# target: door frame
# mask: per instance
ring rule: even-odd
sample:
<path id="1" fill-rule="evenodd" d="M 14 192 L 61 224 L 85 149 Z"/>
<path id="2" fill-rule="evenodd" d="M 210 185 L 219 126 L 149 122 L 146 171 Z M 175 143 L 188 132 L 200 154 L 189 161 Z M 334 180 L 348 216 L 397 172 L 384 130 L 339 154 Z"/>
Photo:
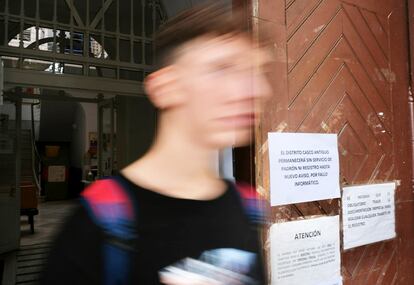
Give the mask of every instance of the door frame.
<path id="1" fill-rule="evenodd" d="M 116 97 L 108 99 L 102 99 L 101 97 L 98 103 L 98 109 L 97 113 L 98 117 L 98 172 L 98 178 L 104 178 L 102 167 L 103 159 L 103 132 L 104 128 L 103 123 L 103 109 L 108 108 L 110 109 L 110 136 L 111 148 L 110 152 L 111 162 L 111 174 L 113 174 L 114 168 L 115 144 L 114 146 L 115 132 L 115 119 Z"/>
<path id="2" fill-rule="evenodd" d="M 407 13 L 408 23 L 409 57 L 410 61 L 409 67 L 410 73 L 410 78 L 409 82 L 410 86 L 409 101 L 411 129 L 411 149 L 414 154 L 414 98 L 413 94 L 414 90 L 413 91 L 414 83 L 414 1 L 408 1 L 408 9 Z M 412 185 L 414 185 L 414 166 L 411 175 L 412 179 Z M 414 165 L 414 156 L 412 159 L 412 164 Z"/>

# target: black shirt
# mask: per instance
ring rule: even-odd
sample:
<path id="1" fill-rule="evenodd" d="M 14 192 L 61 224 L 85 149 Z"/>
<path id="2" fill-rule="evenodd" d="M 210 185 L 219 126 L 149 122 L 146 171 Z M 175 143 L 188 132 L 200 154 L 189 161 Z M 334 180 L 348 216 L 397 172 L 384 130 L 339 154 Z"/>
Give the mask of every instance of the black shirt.
<path id="1" fill-rule="evenodd" d="M 247 216 L 241 200 L 234 185 L 227 181 L 227 190 L 220 196 L 215 199 L 204 201 L 174 198 L 144 189 L 134 184 L 121 175 L 115 177 L 130 194 L 134 202 L 137 216 L 136 220 L 139 237 L 137 244 L 138 250 L 133 253 L 130 261 L 133 269 L 129 278 L 131 284 L 146 285 L 159 284 L 159 271 L 164 268 L 188 257 L 202 260 L 209 256 L 208 262 L 215 260 L 212 264 L 223 268 L 232 264 L 234 268 L 226 268 L 233 270 L 238 268 L 244 272 L 238 272 L 247 275 L 258 281 L 257 284 L 263 284 L 263 268 L 257 232 Z M 103 284 L 104 275 L 103 262 L 104 256 L 103 252 L 104 240 L 103 232 L 92 220 L 85 209 L 79 205 L 58 236 L 50 255 L 42 280 L 42 284 Z M 238 253 L 235 258 L 234 252 Z"/>

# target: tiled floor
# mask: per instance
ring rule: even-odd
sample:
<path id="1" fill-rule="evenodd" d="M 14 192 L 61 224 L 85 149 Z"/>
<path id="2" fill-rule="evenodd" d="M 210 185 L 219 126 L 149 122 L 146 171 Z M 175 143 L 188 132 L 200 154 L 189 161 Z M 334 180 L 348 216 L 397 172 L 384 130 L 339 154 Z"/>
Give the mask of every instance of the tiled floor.
<path id="1" fill-rule="evenodd" d="M 59 230 L 66 218 L 72 211 L 76 203 L 73 199 L 68 201 L 48 202 L 41 202 L 39 205 L 39 215 L 35 216 L 35 233 L 32 234 L 26 217 L 22 217 L 21 222 L 21 246 L 16 255 L 17 264 L 16 267 L 16 285 L 38 285 L 42 269 L 47 259 L 51 244 L 56 234 Z"/>
<path id="2" fill-rule="evenodd" d="M 45 202 L 40 202 L 39 207 L 39 215 L 35 216 L 35 227 L 34 225 L 35 230 L 34 234 L 31 234 L 29 225 L 26 217 L 21 217 L 21 245 L 23 246 L 46 243 L 52 241 L 54 236 L 58 231 L 65 219 L 72 211 L 72 210 L 76 204 L 76 200 L 63 200 L 65 201 Z"/>

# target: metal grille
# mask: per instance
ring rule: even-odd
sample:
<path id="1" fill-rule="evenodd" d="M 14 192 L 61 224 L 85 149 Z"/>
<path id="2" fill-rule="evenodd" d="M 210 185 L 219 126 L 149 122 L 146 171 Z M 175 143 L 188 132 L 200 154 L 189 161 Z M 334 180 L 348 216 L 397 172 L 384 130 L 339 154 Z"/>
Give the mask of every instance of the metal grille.
<path id="1" fill-rule="evenodd" d="M 152 35 L 165 18 L 160 2 L 156 0 L 0 0 L 0 53 L 4 58 L 5 67 L 29 70 L 44 71 L 56 74 L 69 74 L 117 79 L 141 81 L 147 73 L 151 71 L 154 56 Z"/>

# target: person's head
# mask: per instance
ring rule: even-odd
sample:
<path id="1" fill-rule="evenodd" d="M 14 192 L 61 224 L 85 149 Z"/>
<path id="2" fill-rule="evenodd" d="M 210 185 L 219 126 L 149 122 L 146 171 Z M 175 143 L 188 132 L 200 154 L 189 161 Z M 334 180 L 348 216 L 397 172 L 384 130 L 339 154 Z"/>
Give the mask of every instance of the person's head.
<path id="1" fill-rule="evenodd" d="M 254 46 L 248 33 L 244 28 L 243 18 L 239 11 L 232 11 L 221 5 L 209 4 L 193 8 L 182 13 L 165 24 L 155 37 L 157 65 L 157 70 L 147 77 L 144 84 L 148 96 L 155 106 L 159 109 L 161 128 L 163 124 L 170 124 L 165 128 L 178 128 L 191 139 L 210 148 L 222 148 L 234 145 L 238 146 L 248 144 L 253 125 L 263 99 L 270 94 L 270 89 L 264 75 L 259 67 L 264 63 L 265 59 L 262 52 Z"/>

